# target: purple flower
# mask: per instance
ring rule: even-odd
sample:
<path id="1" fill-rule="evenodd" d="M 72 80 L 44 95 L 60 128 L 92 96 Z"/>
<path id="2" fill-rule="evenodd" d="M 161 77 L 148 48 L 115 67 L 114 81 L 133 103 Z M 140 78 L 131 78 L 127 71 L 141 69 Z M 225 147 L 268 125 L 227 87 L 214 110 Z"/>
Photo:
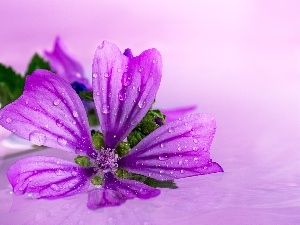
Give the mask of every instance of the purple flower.
<path id="1" fill-rule="evenodd" d="M 61 76 L 71 84 L 78 85 L 76 86 L 80 86 L 84 85 L 88 90 L 90 87 L 90 85 L 84 74 L 84 71 L 82 67 L 79 62 L 78 62 L 67 54 L 62 45 L 60 37 L 57 37 L 55 41 L 54 47 L 52 52 L 46 51 L 45 50 L 45 54 L 49 61 L 52 70 L 54 71 Z"/>
<path id="2" fill-rule="evenodd" d="M 52 157 L 40 156 L 24 158 L 12 165 L 8 170 L 7 175 L 15 194 L 31 193 L 38 198 L 56 198 L 68 196 L 88 191 L 88 208 L 93 209 L 102 207 L 119 205 L 134 197 L 145 199 L 158 196 L 161 191 L 137 181 L 117 178 L 114 173 L 119 168 L 135 173 L 147 176 L 162 181 L 223 171 L 221 167 L 210 159 L 209 150 L 216 128 L 215 120 L 210 116 L 205 114 L 197 114 L 188 116 L 169 123 L 160 127 L 147 136 L 124 156 L 119 158 L 114 151 L 120 142 L 124 140 L 145 115 L 153 102 L 160 83 L 162 65 L 160 53 L 155 49 L 146 50 L 140 56 L 128 58 L 112 43 L 104 42 L 96 51 L 93 63 L 93 96 L 105 142 L 105 146 L 98 150 L 93 147 L 87 118 L 83 104 L 68 82 L 59 76 L 44 70 L 38 70 L 26 78 L 26 82 L 24 92 L 20 98 L 8 105 L 0 111 L 0 125 L 37 145 L 42 145 L 67 151 L 90 159 L 91 165 L 84 167 L 68 161 Z M 94 185 L 90 182 L 95 176 L 103 179 L 102 185 Z"/>

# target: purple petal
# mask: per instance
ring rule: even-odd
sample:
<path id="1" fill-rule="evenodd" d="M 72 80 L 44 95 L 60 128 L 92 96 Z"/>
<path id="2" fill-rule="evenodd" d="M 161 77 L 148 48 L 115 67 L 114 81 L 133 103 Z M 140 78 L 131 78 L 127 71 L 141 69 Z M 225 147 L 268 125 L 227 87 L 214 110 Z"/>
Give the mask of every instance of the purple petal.
<path id="1" fill-rule="evenodd" d="M 216 163 L 211 161 L 209 151 L 216 128 L 215 120 L 209 115 L 203 114 L 193 114 L 169 123 L 157 129 L 145 138 L 125 156 L 118 161 L 118 166 L 132 172 L 141 174 L 160 180 L 169 180 L 191 176 L 218 172 L 222 172 L 224 170 Z"/>
<path id="2" fill-rule="evenodd" d="M 165 113 L 166 117 L 165 122 L 168 123 L 177 119 L 180 117 L 182 117 L 187 114 L 190 113 L 196 109 L 197 107 L 194 105 L 190 106 L 184 107 L 173 109 L 169 109 L 161 110 L 164 115 Z"/>
<path id="3" fill-rule="evenodd" d="M 68 83 L 62 78 L 46 70 L 36 70 L 33 74 L 27 77 L 24 92 L 20 98 L 3 108 L 0 112 L 0 125 L 37 145 L 41 145 L 60 149 L 71 152 L 92 155 L 94 151 L 92 146 L 87 116 L 82 102 L 76 93 Z"/>
<path id="4" fill-rule="evenodd" d="M 89 170 L 67 161 L 52 157 L 36 156 L 34 157 L 28 157 L 20 160 L 10 167 L 7 172 L 7 176 L 13 188 L 15 194 L 20 195 L 26 193 L 32 193 L 34 197 L 41 198 L 56 198 L 68 196 L 80 193 L 86 191 L 89 186 L 88 178 L 93 174 Z"/>
<path id="5" fill-rule="evenodd" d="M 160 194 L 160 190 L 148 186 L 142 183 L 132 180 L 118 179 L 111 173 L 106 173 L 105 176 L 105 182 L 101 189 L 95 189 L 90 192 L 89 191 L 88 206 L 90 209 L 94 209 L 109 206 L 116 206 L 121 204 L 125 202 L 126 200 L 135 198 L 136 197 L 142 199 L 146 199 L 158 196 Z"/>
<path id="6" fill-rule="evenodd" d="M 123 140 L 132 130 L 144 116 L 152 104 L 158 89 L 160 82 L 162 65 L 160 53 L 155 49 L 145 50 L 140 56 L 129 58 L 122 54 L 116 45 L 104 41 L 102 45 L 97 48 L 93 63 L 93 84 L 94 98 L 102 130 L 104 134 L 106 143 L 108 147 L 115 148 L 119 142 Z"/>
<path id="7" fill-rule="evenodd" d="M 82 67 L 79 62 L 78 62 L 67 54 L 64 50 L 61 43 L 61 40 L 58 36 L 55 41 L 55 43 L 54 48 L 52 52 L 45 51 L 45 54 L 48 59 L 50 63 L 51 68 L 58 74 L 63 77 L 70 83 L 72 83 L 76 81 L 85 85 L 85 86 L 89 88 L 90 86 L 88 81 L 84 76 L 84 72 Z"/>

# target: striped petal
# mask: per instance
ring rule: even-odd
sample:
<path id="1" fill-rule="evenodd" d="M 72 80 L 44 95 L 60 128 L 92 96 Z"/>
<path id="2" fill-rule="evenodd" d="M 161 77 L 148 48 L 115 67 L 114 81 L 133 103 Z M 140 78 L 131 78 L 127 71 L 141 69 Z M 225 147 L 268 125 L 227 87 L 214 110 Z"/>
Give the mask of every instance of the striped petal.
<path id="1" fill-rule="evenodd" d="M 93 174 L 89 169 L 87 169 L 80 167 L 73 163 L 53 157 L 36 156 L 34 157 L 28 157 L 20 160 L 10 167 L 7 172 L 7 176 L 13 188 L 14 193 L 18 195 L 26 193 L 31 193 L 34 197 L 41 198 L 56 198 L 69 196 L 83 192 L 87 190 L 89 186 L 88 178 Z"/>
<path id="2" fill-rule="evenodd" d="M 104 41 L 103 44 L 97 48 L 94 58 L 93 65 L 93 83 L 94 99 L 100 122 L 101 128 L 103 132 L 107 146 L 111 148 L 115 148 L 119 142 L 126 138 L 126 137 L 144 116 L 152 104 L 156 95 L 160 82 L 162 65 L 160 53 L 155 49 L 146 50 L 138 56 L 130 58 L 122 54 L 116 45 Z"/>
<path id="3" fill-rule="evenodd" d="M 216 163 L 211 161 L 209 151 L 216 129 L 216 125 L 215 121 L 211 116 L 204 114 L 194 114 L 169 123 L 159 128 L 146 137 L 126 155 L 118 161 L 118 166 L 132 172 L 141 174 L 160 180 L 170 180 L 197 175 L 198 175 L 220 172 L 224 170 Z"/>
<path id="4" fill-rule="evenodd" d="M 36 70 L 32 75 L 27 76 L 24 92 L 18 99 L 5 107 L 0 112 L 0 125 L 37 145 L 41 145 L 60 149 L 71 152 L 90 155 L 94 154 L 91 141 L 90 133 L 88 125 L 88 121 L 84 107 L 79 97 L 69 84 L 62 78 L 46 70 Z"/>

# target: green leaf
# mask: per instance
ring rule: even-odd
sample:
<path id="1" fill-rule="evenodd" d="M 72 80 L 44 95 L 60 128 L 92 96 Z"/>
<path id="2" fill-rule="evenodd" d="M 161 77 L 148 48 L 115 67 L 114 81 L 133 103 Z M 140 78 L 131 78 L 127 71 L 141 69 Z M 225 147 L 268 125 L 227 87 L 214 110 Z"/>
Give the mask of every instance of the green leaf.
<path id="1" fill-rule="evenodd" d="M 27 69 L 26 74 L 25 72 L 25 76 L 26 76 L 33 73 L 35 70 L 40 69 L 51 70 L 50 65 L 49 63 L 36 53 L 35 53 L 33 57 L 32 57 Z"/>
<path id="2" fill-rule="evenodd" d="M 99 125 L 99 121 L 96 110 L 93 108 L 89 110 L 87 114 L 88 115 L 88 119 L 90 126 L 95 126 Z"/>
<path id="3" fill-rule="evenodd" d="M 115 151 L 118 155 L 120 157 L 124 156 L 129 152 L 130 148 L 130 147 L 129 143 L 125 142 L 121 142 L 115 150 Z"/>
<path id="4" fill-rule="evenodd" d="M 14 71 L 11 67 L 7 67 L 2 64 L 0 64 L 0 103 L 1 107 L 3 107 L 8 104 L 20 97 L 23 92 L 25 83 L 25 78 L 23 77 L 19 74 Z"/>
<path id="5" fill-rule="evenodd" d="M 123 179 L 129 179 L 138 181 L 143 183 L 149 186 L 156 188 L 167 188 L 174 189 L 178 188 L 174 181 L 172 180 L 160 181 L 153 178 L 148 177 L 143 175 L 132 173 L 129 172 L 123 169 L 118 169 L 116 173 L 116 176 Z"/>
<path id="6" fill-rule="evenodd" d="M 155 130 L 160 127 L 161 124 L 164 124 L 165 120 L 165 115 L 160 112 L 162 111 L 158 110 L 152 110 L 150 109 L 139 124 L 134 128 L 132 132 L 128 135 L 127 140 L 130 145 L 131 149 L 132 148 L 136 145 L 145 137 L 151 133 Z M 161 121 L 160 122 L 158 125 L 157 120 Z"/>
<path id="7" fill-rule="evenodd" d="M 83 91 L 79 92 L 79 95 L 81 99 L 86 100 L 92 102 L 94 101 L 93 96 L 93 92 L 91 91 Z"/>

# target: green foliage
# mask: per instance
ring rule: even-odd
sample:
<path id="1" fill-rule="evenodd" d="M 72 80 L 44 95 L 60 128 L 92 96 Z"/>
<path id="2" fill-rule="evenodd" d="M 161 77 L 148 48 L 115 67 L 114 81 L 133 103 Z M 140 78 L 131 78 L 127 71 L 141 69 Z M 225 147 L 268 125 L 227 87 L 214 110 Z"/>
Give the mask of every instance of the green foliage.
<path id="1" fill-rule="evenodd" d="M 93 96 L 93 92 L 91 91 L 80 91 L 79 94 L 80 98 L 84 100 L 86 100 L 92 102 L 94 101 Z"/>
<path id="2" fill-rule="evenodd" d="M 161 124 L 164 124 L 165 116 L 159 111 L 161 110 L 152 110 L 150 109 L 140 123 L 136 126 L 132 132 L 128 135 L 127 140 L 131 148 L 132 148 L 136 145 L 145 137 L 152 132 L 157 129 L 160 125 L 157 121 L 160 121 Z"/>
<path id="3" fill-rule="evenodd" d="M 153 178 L 148 177 L 143 175 L 132 173 L 129 172 L 123 169 L 118 169 L 116 173 L 116 176 L 123 179 L 129 179 L 138 181 L 143 183 L 149 186 L 156 188 L 167 188 L 174 189 L 178 188 L 173 180 L 160 181 Z"/>
<path id="4" fill-rule="evenodd" d="M 104 137 L 103 139 L 103 134 L 98 131 L 92 130 L 92 142 L 95 149 L 100 150 L 102 146 L 103 147 L 105 146 Z"/>
<path id="5" fill-rule="evenodd" d="M 46 61 L 40 56 L 36 53 L 35 53 L 31 59 L 30 63 L 29 64 L 26 72 L 25 75 L 26 76 L 33 73 L 35 70 L 40 69 L 44 69 L 50 71 L 51 69 L 49 63 Z"/>
<path id="6" fill-rule="evenodd" d="M 115 150 L 115 151 L 118 155 L 120 157 L 124 156 L 129 152 L 130 148 L 130 147 L 129 143 L 125 142 L 121 142 Z"/>
<path id="7" fill-rule="evenodd" d="M 95 126 L 99 125 L 99 122 L 97 113 L 95 109 L 93 108 L 91 109 L 89 109 L 87 115 L 88 115 L 88 119 L 90 126 Z"/>
<path id="8" fill-rule="evenodd" d="M 17 99 L 23 93 L 25 81 L 24 77 L 14 71 L 11 67 L 7 67 L 1 64 L 0 65 L 0 101 L 1 107 L 3 107 L 8 104 Z"/>
<path id="9" fill-rule="evenodd" d="M 77 164 L 83 167 L 89 167 L 90 165 L 90 161 L 89 157 L 83 156 L 77 156 L 74 160 L 76 164 Z"/>

